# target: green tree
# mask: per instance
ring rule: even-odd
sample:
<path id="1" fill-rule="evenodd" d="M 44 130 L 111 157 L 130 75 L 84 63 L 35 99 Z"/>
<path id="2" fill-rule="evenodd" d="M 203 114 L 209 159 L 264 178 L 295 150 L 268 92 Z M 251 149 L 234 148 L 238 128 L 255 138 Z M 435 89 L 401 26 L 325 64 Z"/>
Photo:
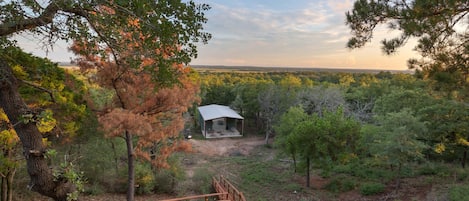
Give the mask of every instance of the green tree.
<path id="1" fill-rule="evenodd" d="M 427 126 L 428 128 L 428 134 L 425 138 L 433 148 L 436 153 L 452 156 L 460 156 L 461 165 L 464 169 L 467 159 L 467 153 L 469 149 L 469 105 L 453 100 L 446 100 L 439 100 L 435 103 L 422 108 L 418 113 L 424 121 L 428 122 Z"/>
<path id="2" fill-rule="evenodd" d="M 355 144 L 360 132 L 360 124 L 355 120 L 345 116 L 342 109 L 338 109 L 337 111 L 331 112 L 325 111 L 322 116 L 314 114 L 303 120 L 297 119 L 298 121 L 288 135 L 283 135 L 282 139 L 287 139 L 280 142 L 285 146 L 290 146 L 287 142 L 292 144 L 291 147 L 286 147 L 282 149 L 291 153 L 293 149 L 306 164 L 306 175 L 307 187 L 310 187 L 310 170 L 311 162 L 316 162 L 321 167 L 325 168 L 336 162 L 344 162 L 353 156 L 353 152 L 355 148 Z M 286 113 L 284 118 L 295 120 L 288 117 L 293 114 L 304 116 L 304 111 L 293 108 Z M 289 128 L 293 122 L 289 121 L 284 122 L 280 122 L 279 128 L 281 132 L 285 128 Z"/>
<path id="3" fill-rule="evenodd" d="M 376 117 L 377 124 L 376 129 L 367 129 L 367 131 L 376 132 L 367 136 L 373 135 L 373 143 L 369 144 L 372 155 L 373 155 L 382 160 L 389 165 L 397 167 L 398 178 L 397 181 L 397 188 L 399 188 L 401 171 L 403 166 L 411 162 L 424 159 L 423 151 L 424 151 L 429 147 L 423 142 L 418 139 L 426 132 L 427 128 L 424 123 L 414 116 L 412 111 L 409 109 L 403 109 L 402 111 L 396 112 L 392 112 L 382 115 Z"/>
<path id="4" fill-rule="evenodd" d="M 299 123 L 304 121 L 308 119 L 308 116 L 302 108 L 303 107 L 291 107 L 285 114 L 281 116 L 280 123 L 274 127 L 276 133 L 275 144 L 278 147 L 285 153 L 291 156 L 293 160 L 294 164 L 294 171 L 297 171 L 296 165 L 297 161 L 298 149 L 295 143 L 295 136 L 290 134 L 296 127 Z"/>
<path id="5" fill-rule="evenodd" d="M 134 50 L 134 54 L 125 58 L 125 62 L 134 66 L 139 66 L 144 62 L 140 56 L 144 54 L 146 58 L 152 58 L 160 62 L 148 64 L 148 69 L 159 69 L 155 71 L 150 71 L 159 81 L 171 83 L 175 78 L 175 72 L 171 66 L 175 63 L 188 63 L 197 53 L 195 44 L 200 41 L 205 43 L 210 38 L 210 34 L 203 32 L 203 25 L 207 20 L 204 16 L 204 11 L 210 8 L 205 4 L 196 4 L 191 1 L 186 2 L 176 1 L 67 1 L 53 0 L 43 3 L 27 0 L 2 2 L 0 6 L 0 45 L 2 49 L 14 45 L 8 37 L 21 32 L 30 32 L 44 37 L 46 45 L 50 45 L 58 39 L 76 40 L 81 41 L 83 46 L 92 41 L 98 43 L 111 49 L 111 55 L 118 55 L 127 51 L 127 46 L 120 46 L 122 36 L 120 30 L 125 30 L 129 35 L 128 40 L 137 44 L 139 48 Z M 27 164 L 27 169 L 31 179 L 31 189 L 56 200 L 66 200 L 68 195 L 75 191 L 76 187 L 66 179 L 58 180 L 54 177 L 44 156 L 46 149 L 42 141 L 42 136 L 34 122 L 28 121 L 14 126 L 22 145 Z M 21 118 L 32 112 L 19 93 L 19 80 L 13 73 L 12 66 L 3 56 L 0 60 L 0 107 L 4 110 L 11 122 L 21 122 Z M 102 53 L 101 49 L 94 49 L 86 54 L 95 55 Z M 167 51 L 148 51 L 147 50 L 176 50 L 169 57 Z"/>
<path id="6" fill-rule="evenodd" d="M 437 82 L 436 87 L 454 98 L 462 100 L 468 98 L 469 74 L 469 38 L 467 16 L 469 13 L 469 3 L 465 0 L 452 0 L 448 1 L 436 0 L 413 0 L 409 1 L 393 0 L 379 0 L 375 1 L 365 0 L 356 1 L 352 10 L 346 13 L 346 23 L 350 28 L 353 36 L 348 42 L 347 46 L 350 48 L 358 48 L 363 46 L 373 38 L 373 33 L 379 25 L 387 25 L 388 29 L 400 31 L 400 35 L 395 38 L 382 40 L 382 49 L 387 54 L 394 54 L 398 48 L 404 46 L 410 39 L 417 38 L 418 42 L 415 48 L 423 58 L 418 59 L 409 59 L 409 66 L 411 69 L 416 68 L 419 76 L 427 78 L 431 78 Z"/>
<path id="7" fill-rule="evenodd" d="M 267 88 L 269 85 L 274 83 L 270 80 L 260 79 L 256 79 L 250 78 L 252 79 L 243 80 L 235 86 L 233 91 L 236 96 L 235 100 L 231 104 L 231 106 L 239 111 L 247 119 L 244 121 L 248 120 L 254 120 L 251 122 L 258 126 L 259 119 L 260 105 L 258 99 L 258 95 Z"/>
<path id="8" fill-rule="evenodd" d="M 388 93 L 378 98 L 375 103 L 373 110 L 374 113 L 378 115 L 384 115 L 388 113 L 394 112 L 399 112 L 405 108 L 409 108 L 415 115 L 421 108 L 431 105 L 435 102 L 435 99 L 426 92 L 422 90 L 408 90 L 398 87 L 399 88 L 394 88 Z"/>

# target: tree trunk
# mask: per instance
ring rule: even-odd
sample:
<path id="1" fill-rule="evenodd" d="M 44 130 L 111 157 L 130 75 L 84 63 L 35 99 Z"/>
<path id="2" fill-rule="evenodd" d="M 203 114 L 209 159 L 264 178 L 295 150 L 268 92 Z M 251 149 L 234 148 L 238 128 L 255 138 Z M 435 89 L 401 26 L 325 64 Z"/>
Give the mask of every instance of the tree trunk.
<path id="1" fill-rule="evenodd" d="M 119 173 L 119 160 L 116 150 L 115 145 L 112 138 L 111 140 L 110 138 L 111 147 L 113 151 L 115 166 L 115 170 L 117 176 Z"/>
<path id="2" fill-rule="evenodd" d="M 0 183 L 1 181 L 0 197 L 0 201 L 7 201 L 8 193 L 7 180 L 6 182 L 7 178 L 2 175 L 1 179 Z"/>
<path id="3" fill-rule="evenodd" d="M 14 76 L 10 67 L 4 60 L 0 60 L 0 107 L 4 110 L 12 124 L 15 125 L 15 130 L 23 146 L 23 153 L 26 160 L 26 167 L 31 180 L 28 188 L 41 194 L 52 198 L 58 201 L 65 201 L 68 193 L 73 193 L 76 189 L 75 185 L 62 178 L 54 178 L 51 168 L 49 168 L 47 161 L 44 156 L 46 149 L 43 144 L 42 139 L 42 135 L 38 130 L 34 122 L 22 123 L 22 116 L 31 112 L 23 100 L 18 91 L 18 81 Z"/>
<path id="4" fill-rule="evenodd" d="M 128 184 L 127 197 L 127 201 L 132 201 L 134 200 L 135 184 L 135 180 L 134 161 L 133 145 L 132 136 L 127 130 L 125 133 L 125 138 L 127 147 L 128 165 Z"/>
<path id="5" fill-rule="evenodd" d="M 465 164 L 467 159 L 467 150 L 468 149 L 464 150 L 462 160 L 461 158 L 461 163 L 463 170 L 465 168 Z"/>
<path id="6" fill-rule="evenodd" d="M 307 167 L 306 174 L 306 180 L 307 178 L 306 182 L 306 186 L 309 187 L 310 187 L 310 159 L 308 156 L 306 159 L 307 161 L 306 160 L 307 165 L 306 163 Z"/>
<path id="7" fill-rule="evenodd" d="M 266 127 L 265 141 L 265 145 L 268 145 L 269 144 L 269 140 L 271 129 L 270 130 L 271 125 L 270 120 L 267 120 Z"/>
<path id="8" fill-rule="evenodd" d="M 11 168 L 6 176 L 6 201 L 12 201 L 13 195 L 13 182 L 14 176 L 16 172 L 16 168 Z"/>
<path id="9" fill-rule="evenodd" d="M 295 154 L 292 154 L 293 164 L 294 162 L 293 166 L 294 164 L 294 173 L 297 173 L 297 167 L 296 163 L 297 165 L 296 158 Z"/>
<path id="10" fill-rule="evenodd" d="M 0 201 L 12 201 L 13 189 L 13 182 L 14 176 L 16 172 L 16 168 L 14 167 L 7 167 L 6 171 L 6 175 L 2 175 L 0 183 L 1 183 L 0 196 Z M 6 152 L 5 154 L 4 152 L 4 157 L 9 158 L 13 157 L 12 156 L 12 150 L 7 149 Z"/>

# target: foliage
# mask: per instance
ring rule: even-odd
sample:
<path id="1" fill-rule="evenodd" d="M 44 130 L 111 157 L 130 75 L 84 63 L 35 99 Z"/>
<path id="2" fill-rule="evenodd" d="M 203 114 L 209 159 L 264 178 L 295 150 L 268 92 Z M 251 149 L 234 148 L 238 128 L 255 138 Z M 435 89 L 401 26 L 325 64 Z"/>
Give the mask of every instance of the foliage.
<path id="1" fill-rule="evenodd" d="M 105 192 L 124 192 L 126 170 L 125 167 L 125 163 L 122 159 L 125 155 L 125 145 L 122 140 L 114 139 L 105 139 L 102 132 L 95 132 L 95 136 L 89 136 L 86 142 L 81 147 L 81 155 L 84 159 L 79 161 L 80 167 L 88 181 L 91 186 L 86 186 L 89 188 L 94 188 L 99 187 Z M 87 189 L 87 191 L 91 191 L 93 189 Z"/>
<path id="2" fill-rule="evenodd" d="M 350 48 L 358 48 L 363 46 L 372 39 L 373 34 L 380 25 L 387 25 L 387 29 L 399 31 L 400 35 L 391 39 L 384 39 L 382 42 L 382 49 L 387 54 L 391 54 L 396 52 L 397 48 L 404 46 L 412 37 L 418 40 L 415 50 L 419 52 L 422 57 L 421 59 L 410 59 L 408 63 L 410 68 L 416 68 L 419 76 L 425 78 L 429 78 L 435 81 L 435 88 L 445 94 L 450 98 L 461 100 L 467 99 L 469 82 L 467 78 L 469 75 L 468 66 L 469 45 L 468 40 L 469 36 L 467 32 L 468 25 L 466 16 L 469 12 L 469 6 L 465 0 L 442 1 L 436 0 L 411 0 L 413 1 L 385 0 L 372 1 L 364 0 L 360 0 L 355 2 L 353 9 L 346 13 L 346 22 L 349 26 L 353 35 L 350 39 L 347 45 Z"/>
<path id="3" fill-rule="evenodd" d="M 394 113 L 389 113 L 383 116 L 377 116 L 378 132 L 374 134 L 374 142 L 369 145 L 373 156 L 389 165 L 397 167 L 397 188 L 399 188 L 400 181 L 400 177 L 405 174 L 404 167 L 411 162 L 424 160 L 423 152 L 429 147 L 426 144 L 418 140 L 419 136 L 426 132 L 426 127 L 418 118 L 414 117 L 409 109 L 405 109 L 400 112 Z"/>
<path id="4" fill-rule="evenodd" d="M 439 100 L 439 101 L 420 110 L 420 114 L 423 120 L 433 123 L 428 124 L 429 132 L 428 139 L 434 140 L 433 149 L 438 155 L 463 155 L 469 144 L 467 141 L 469 137 L 467 130 L 469 129 L 469 118 L 467 113 L 468 109 L 467 105 L 463 103 L 451 100 Z M 464 165 L 464 160 L 462 164 Z"/>
<path id="5" fill-rule="evenodd" d="M 138 163 L 136 166 L 135 173 L 136 183 L 135 181 L 136 189 L 136 194 L 148 194 L 152 192 L 154 190 L 155 186 L 155 177 L 152 170 L 150 165 L 148 164 L 142 163 Z"/>
<path id="6" fill-rule="evenodd" d="M 78 200 L 78 196 L 80 192 L 83 192 L 85 187 L 84 186 L 86 182 L 86 181 L 83 176 L 83 172 L 78 171 L 74 164 L 73 163 L 68 161 L 65 161 L 60 164 L 60 166 L 55 169 L 53 173 L 54 179 L 56 181 L 62 180 L 66 180 L 74 184 L 76 188 L 76 190 L 72 192 L 67 193 L 67 201 Z"/>
<path id="7" fill-rule="evenodd" d="M 292 107 L 283 117 L 286 121 L 280 123 L 279 129 L 292 127 L 289 133 L 281 133 L 285 136 L 280 139 L 285 139 L 279 143 L 286 147 L 282 149 L 289 152 L 295 160 L 295 153 L 306 163 L 307 169 L 307 181 L 309 181 L 309 173 L 310 160 L 318 163 L 319 167 L 326 168 L 332 163 L 337 162 L 344 163 L 354 157 L 353 155 L 356 140 L 359 134 L 360 126 L 358 122 L 350 118 L 345 117 L 341 108 L 334 112 L 324 111 L 322 117 L 316 114 L 306 115 L 303 110 Z M 299 116 L 298 122 L 293 127 L 291 118 Z M 302 116 L 306 116 L 308 118 L 301 119 Z M 308 187 L 310 182 L 307 182 Z"/>
<path id="8" fill-rule="evenodd" d="M 312 115 L 310 119 L 299 123 L 297 127 L 293 130 L 293 134 L 299 134 L 297 140 L 298 145 L 304 145 L 300 154 L 314 158 L 315 158 L 320 162 L 330 161 L 345 162 L 349 160 L 350 154 L 353 154 L 356 140 L 360 129 L 359 123 L 353 119 L 345 116 L 341 108 L 334 112 L 324 112 L 322 118 L 315 114 Z"/>
<path id="9" fill-rule="evenodd" d="M 84 83 L 74 77 L 70 72 L 58 67 L 58 65 L 46 59 L 40 58 L 24 52 L 18 47 L 10 46 L 0 51 L 1 58 L 7 60 L 13 67 L 15 76 L 23 83 L 19 89 L 20 93 L 27 103 L 32 112 L 22 116 L 23 123 L 32 122 L 36 124 L 40 132 L 44 133 L 45 137 L 53 138 L 59 135 L 64 142 L 68 142 L 73 138 L 80 134 L 82 123 L 87 112 L 86 107 L 83 103 L 83 96 L 86 90 Z"/>
<path id="10" fill-rule="evenodd" d="M 326 189 L 329 191 L 337 193 L 340 192 L 346 192 L 355 189 L 355 188 L 357 184 L 354 179 L 344 176 L 337 176 L 339 177 L 332 178 L 330 182 L 325 186 L 325 190 Z"/>
<path id="11" fill-rule="evenodd" d="M 395 113 L 407 108 L 413 113 L 415 114 L 423 108 L 433 104 L 435 99 L 426 92 L 421 90 L 414 90 L 399 88 L 393 88 L 390 92 L 378 98 L 375 103 L 373 110 L 374 114 L 379 115 L 384 115 L 390 113 Z"/>
<path id="12" fill-rule="evenodd" d="M 281 149 L 285 153 L 292 157 L 294 161 L 294 168 L 296 172 L 296 158 L 299 151 L 296 144 L 294 136 L 290 134 L 300 122 L 305 121 L 308 117 L 308 116 L 301 107 L 292 107 L 281 117 L 280 122 L 282 122 L 274 127 L 277 134 L 275 141 L 275 145 Z"/>
<path id="13" fill-rule="evenodd" d="M 360 193 L 363 195 L 373 195 L 378 194 L 384 192 L 385 188 L 385 185 L 380 183 L 372 182 L 368 182 L 370 183 L 363 183 L 360 187 Z"/>
<path id="14" fill-rule="evenodd" d="M 452 201 L 468 201 L 469 199 L 468 195 L 467 197 L 467 193 L 469 190 L 469 185 L 465 184 L 467 185 L 456 185 L 451 187 L 449 191 L 449 200 Z"/>

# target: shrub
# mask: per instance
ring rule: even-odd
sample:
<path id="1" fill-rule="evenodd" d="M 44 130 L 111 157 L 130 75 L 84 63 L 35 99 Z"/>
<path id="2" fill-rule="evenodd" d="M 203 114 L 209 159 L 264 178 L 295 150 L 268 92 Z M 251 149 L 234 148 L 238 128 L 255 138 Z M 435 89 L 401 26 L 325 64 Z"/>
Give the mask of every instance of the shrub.
<path id="1" fill-rule="evenodd" d="M 101 186 L 96 183 L 92 183 L 94 184 L 85 187 L 85 191 L 84 193 L 91 195 L 99 195 L 105 193 L 105 192 L 102 186 Z"/>
<path id="2" fill-rule="evenodd" d="M 419 174 L 422 175 L 436 175 L 438 172 L 438 170 L 433 163 L 428 163 L 426 164 L 419 169 Z"/>
<path id="3" fill-rule="evenodd" d="M 212 180 L 213 174 L 205 168 L 199 168 L 195 170 L 192 179 L 194 186 L 193 190 L 198 193 L 202 194 L 206 194 L 211 192 L 212 190 Z"/>
<path id="4" fill-rule="evenodd" d="M 171 171 L 166 169 L 162 169 L 156 173 L 154 177 L 155 183 L 155 191 L 158 193 L 174 194 L 174 188 L 175 187 L 177 183 L 176 179 L 174 175 Z"/>
<path id="5" fill-rule="evenodd" d="M 469 176 L 469 172 L 465 169 L 460 168 L 456 169 L 455 173 L 455 177 L 458 182 L 462 182 L 466 181 Z"/>
<path id="6" fill-rule="evenodd" d="M 207 194 L 213 192 L 211 178 L 212 180 L 213 173 L 208 170 L 207 168 L 202 168 L 202 167 L 194 170 L 194 172 L 192 176 L 187 178 L 183 181 L 179 183 L 177 188 L 178 192 L 176 192 L 180 195 L 195 194 Z"/>
<path id="7" fill-rule="evenodd" d="M 384 192 L 385 186 L 386 185 L 379 183 L 375 182 L 371 182 L 369 183 L 365 183 L 361 185 L 360 190 L 361 194 L 366 196 L 369 195 L 373 195 L 378 194 Z"/>
<path id="8" fill-rule="evenodd" d="M 454 186 L 450 188 L 449 193 L 449 200 L 452 201 L 469 201 L 469 196 L 467 196 L 467 192 L 469 191 L 469 185 L 463 185 L 459 186 Z"/>
<path id="9" fill-rule="evenodd" d="M 137 193 L 135 194 L 148 194 L 152 192 L 152 191 L 155 187 L 155 178 L 151 169 L 150 165 L 146 163 L 142 164 L 143 163 L 136 163 L 135 170 L 135 183 L 137 187 L 135 192 Z"/>
<path id="10" fill-rule="evenodd" d="M 333 178 L 325 187 L 325 189 L 335 193 L 342 192 L 346 192 L 354 189 L 356 185 L 356 182 L 352 179 L 344 176 L 340 176 L 340 177 Z"/>

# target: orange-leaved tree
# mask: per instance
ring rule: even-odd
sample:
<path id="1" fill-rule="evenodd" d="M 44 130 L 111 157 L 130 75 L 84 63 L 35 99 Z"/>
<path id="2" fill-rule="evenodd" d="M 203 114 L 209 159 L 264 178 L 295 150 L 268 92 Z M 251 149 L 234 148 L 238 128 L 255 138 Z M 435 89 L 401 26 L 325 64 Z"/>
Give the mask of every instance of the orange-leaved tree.
<path id="1" fill-rule="evenodd" d="M 135 40 L 130 34 L 136 34 L 120 30 L 119 46 L 126 47 L 126 51 L 114 52 L 110 49 L 97 43 L 80 41 L 74 43 L 71 49 L 80 56 L 76 61 L 82 70 L 94 70 L 95 75 L 93 80 L 101 86 L 114 92 L 112 103 L 98 109 L 100 125 L 108 137 L 124 137 L 127 146 L 128 168 L 128 185 L 127 200 L 133 200 L 135 188 L 134 163 L 136 157 L 147 160 L 156 167 L 168 168 L 169 166 L 166 160 L 174 151 L 190 150 L 190 144 L 184 141 L 180 134 L 184 126 L 183 114 L 199 99 L 197 95 L 199 87 L 195 80 L 190 77 L 190 69 L 178 63 L 168 64 L 172 55 L 180 49 L 165 47 L 152 50 L 141 49 L 140 43 L 147 37 L 141 34 L 141 40 Z M 94 52 L 92 51 L 108 53 L 99 55 L 81 54 L 83 52 Z M 136 19 L 128 22 L 138 28 L 140 23 Z M 160 55 L 161 57 L 151 57 L 146 55 Z"/>

